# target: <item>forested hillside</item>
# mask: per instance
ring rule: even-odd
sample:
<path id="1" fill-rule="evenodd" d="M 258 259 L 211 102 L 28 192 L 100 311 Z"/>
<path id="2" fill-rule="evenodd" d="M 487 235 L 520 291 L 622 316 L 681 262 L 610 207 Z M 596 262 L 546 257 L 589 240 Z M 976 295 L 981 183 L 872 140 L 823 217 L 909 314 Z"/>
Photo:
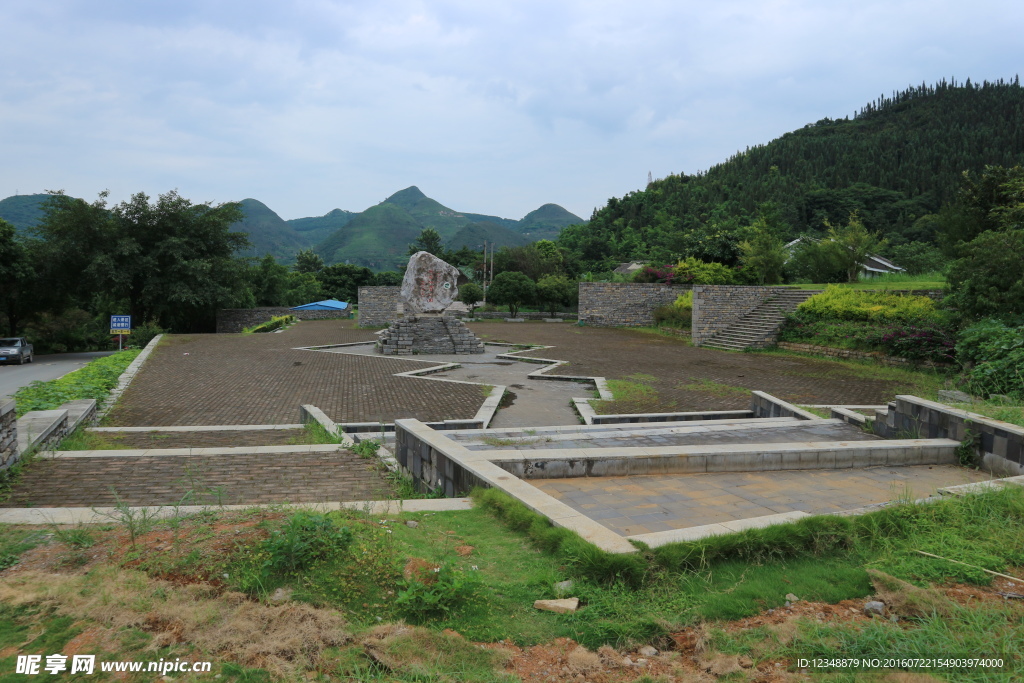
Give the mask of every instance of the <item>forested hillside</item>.
<path id="1" fill-rule="evenodd" d="M 688 255 L 710 261 L 735 262 L 743 228 L 761 215 L 783 238 L 824 231 L 826 222 L 844 224 L 855 210 L 869 230 L 882 233 L 892 246 L 911 242 L 934 243 L 943 206 L 955 197 L 965 171 L 978 173 L 987 165 L 1015 166 L 1024 163 L 1024 91 L 1016 78 L 1011 82 L 957 83 L 944 81 L 934 86 L 916 86 L 868 104 L 852 119 L 823 119 L 768 143 L 752 147 L 699 175 L 673 175 L 653 182 L 645 190 L 610 199 L 605 207 L 595 212 L 589 225 L 572 227 L 560 233 L 559 244 L 593 270 L 603 270 L 633 258 L 669 262 Z"/>

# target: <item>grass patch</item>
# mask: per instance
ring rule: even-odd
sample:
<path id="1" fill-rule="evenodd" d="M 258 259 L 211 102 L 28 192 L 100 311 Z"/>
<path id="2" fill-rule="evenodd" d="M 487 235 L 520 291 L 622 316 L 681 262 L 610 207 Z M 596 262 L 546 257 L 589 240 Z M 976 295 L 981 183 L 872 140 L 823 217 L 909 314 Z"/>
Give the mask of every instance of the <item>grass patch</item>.
<path id="1" fill-rule="evenodd" d="M 754 350 L 747 352 L 779 357 L 797 357 L 803 359 L 811 358 L 823 364 L 844 369 L 851 378 L 885 381 L 895 383 L 897 393 L 908 393 L 932 400 L 936 399 L 938 390 L 948 388 L 951 383 L 951 376 L 941 370 L 925 368 L 914 369 L 893 367 L 878 364 L 868 360 L 842 360 L 826 359 L 810 354 L 778 349 Z M 829 369 L 820 365 L 810 367 L 789 369 L 782 373 L 788 375 L 821 378 Z"/>
<path id="2" fill-rule="evenodd" d="M 998 401 L 978 402 L 950 404 L 954 408 L 979 414 L 997 420 L 1010 423 L 1019 426 L 1024 426 L 1024 406 L 1018 405 L 1011 405 Z"/>
<path id="3" fill-rule="evenodd" d="M 943 290 L 946 284 L 944 276 L 940 273 L 930 273 L 918 275 L 911 275 L 899 273 L 893 273 L 871 278 L 865 278 L 853 283 L 842 283 L 836 286 L 847 288 L 865 290 L 911 290 Z M 830 285 L 823 283 L 801 283 L 789 286 L 797 289 L 808 290 L 823 290 Z"/>
<path id="4" fill-rule="evenodd" d="M 88 431 L 84 426 L 79 426 L 76 430 L 62 439 L 56 450 L 66 451 L 89 450 L 119 450 L 133 448 L 122 443 L 123 436 L 117 433 L 95 432 Z"/>
<path id="5" fill-rule="evenodd" d="M 706 393 L 721 398 L 738 395 L 748 396 L 751 390 L 722 383 L 707 379 L 697 379 L 692 382 L 687 384 L 681 384 L 677 387 L 682 390 Z"/>
<path id="6" fill-rule="evenodd" d="M 14 396 L 17 403 L 17 413 L 19 417 L 29 411 L 54 409 L 69 401 L 84 399 L 95 399 L 99 402 L 104 401 L 109 393 L 117 384 L 119 377 L 141 351 L 137 350 L 125 350 L 93 361 L 79 369 L 57 379 L 45 382 L 36 381 L 17 391 Z"/>
<path id="7" fill-rule="evenodd" d="M 294 324 L 298 321 L 294 315 L 286 315 L 284 316 L 277 316 L 273 317 L 268 321 L 243 329 L 241 334 L 246 335 L 257 333 L 266 333 L 281 329 Z"/>

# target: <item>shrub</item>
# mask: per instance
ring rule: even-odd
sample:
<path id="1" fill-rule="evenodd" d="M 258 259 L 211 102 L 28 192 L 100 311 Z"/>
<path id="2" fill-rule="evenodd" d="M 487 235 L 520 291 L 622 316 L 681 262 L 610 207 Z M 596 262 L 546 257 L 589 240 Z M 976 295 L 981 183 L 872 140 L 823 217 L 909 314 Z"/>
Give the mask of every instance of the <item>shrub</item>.
<path id="1" fill-rule="evenodd" d="M 736 272 L 724 264 L 713 262 L 705 262 L 692 257 L 688 257 L 678 263 L 675 269 L 676 281 L 680 284 L 725 285 L 737 284 Z"/>
<path id="2" fill-rule="evenodd" d="M 458 300 L 467 306 L 471 317 L 473 316 L 476 306 L 484 299 L 484 292 L 480 286 L 472 282 L 468 282 L 458 288 Z"/>
<path id="3" fill-rule="evenodd" d="M 476 594 L 480 582 L 474 577 L 447 564 L 441 566 L 425 576 L 414 576 L 404 581 L 395 601 L 406 616 L 414 620 L 423 620 L 432 617 L 443 617 L 450 614 Z"/>
<path id="4" fill-rule="evenodd" d="M 296 322 L 295 316 L 290 315 L 272 317 L 269 321 L 244 329 L 242 334 L 264 333 L 271 332 Z"/>
<path id="5" fill-rule="evenodd" d="M 964 376 L 970 392 L 983 396 L 992 393 L 1009 395 L 1024 400 L 1024 326 L 1011 327 L 999 321 L 990 319 L 980 322 L 965 329 L 959 335 L 956 349 L 960 360 L 968 366 Z"/>
<path id="6" fill-rule="evenodd" d="M 678 296 L 675 302 L 658 307 L 653 312 L 653 316 L 657 326 L 663 326 L 679 328 L 690 327 L 692 320 L 692 314 L 693 294 L 691 290 L 683 294 Z"/>
<path id="7" fill-rule="evenodd" d="M 1009 320 L 1024 315 L 1024 274 L 1020 266 L 1021 255 L 1024 251 L 1024 230 L 1016 229 L 1003 232 L 987 231 L 962 248 L 962 257 L 951 264 L 948 273 L 948 286 L 951 293 L 947 301 L 966 318 L 973 319 L 993 317 Z"/>
<path id="8" fill-rule="evenodd" d="M 639 283 L 659 283 L 672 284 L 676 276 L 675 268 L 670 263 L 663 266 L 657 267 L 648 265 L 634 273 L 631 281 Z"/>
<path id="9" fill-rule="evenodd" d="M 816 344 L 824 346 L 880 352 L 910 360 L 949 363 L 954 361 L 954 333 L 950 327 L 941 323 L 903 323 L 881 324 L 864 321 L 814 320 L 798 312 L 789 316 L 780 331 L 779 341 Z"/>
<path id="10" fill-rule="evenodd" d="M 537 282 L 537 298 L 539 302 L 543 303 L 553 318 L 558 307 L 571 305 L 578 299 L 578 284 L 562 275 L 546 275 Z"/>
<path id="11" fill-rule="evenodd" d="M 303 512 L 292 516 L 281 530 L 273 532 L 263 545 L 267 558 L 263 567 L 264 576 L 291 573 L 303 570 L 316 561 L 347 549 L 352 540 L 352 532 L 347 528 L 337 526 L 331 518 L 323 515 Z"/>
<path id="12" fill-rule="evenodd" d="M 933 301 L 929 297 L 859 290 L 834 285 L 826 288 L 824 292 L 811 297 L 799 305 L 798 312 L 808 321 L 829 320 L 864 321 L 876 323 L 940 322 L 940 316 Z"/>

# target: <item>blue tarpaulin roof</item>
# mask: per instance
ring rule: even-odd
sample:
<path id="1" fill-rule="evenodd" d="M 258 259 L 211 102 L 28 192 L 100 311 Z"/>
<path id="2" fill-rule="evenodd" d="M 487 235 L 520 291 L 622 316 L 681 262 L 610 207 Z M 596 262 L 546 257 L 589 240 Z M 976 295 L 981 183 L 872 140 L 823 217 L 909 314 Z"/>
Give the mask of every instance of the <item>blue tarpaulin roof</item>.
<path id="1" fill-rule="evenodd" d="M 344 310 L 348 308 L 348 303 L 331 299 L 302 305 L 291 308 L 290 310 Z"/>

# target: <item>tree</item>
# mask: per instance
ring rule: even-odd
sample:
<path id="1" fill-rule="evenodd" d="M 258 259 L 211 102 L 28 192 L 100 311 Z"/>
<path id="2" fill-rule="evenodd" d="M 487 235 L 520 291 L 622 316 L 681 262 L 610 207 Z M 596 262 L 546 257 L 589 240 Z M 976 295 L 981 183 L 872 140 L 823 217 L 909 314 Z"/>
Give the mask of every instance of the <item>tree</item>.
<path id="1" fill-rule="evenodd" d="M 1010 321 L 1024 316 L 1024 273 L 1021 269 L 1021 256 L 1024 252 L 1024 230 L 991 231 L 983 233 L 962 248 L 962 257 L 950 264 L 947 279 L 950 296 L 947 300 L 965 319 L 976 319 L 990 317 Z"/>
<path id="2" fill-rule="evenodd" d="M 440 259 L 447 261 L 447 253 L 443 246 L 441 235 L 434 228 L 424 228 L 414 243 L 409 245 L 408 254 L 410 256 L 420 251 L 425 251 L 435 256 Z"/>
<path id="3" fill-rule="evenodd" d="M 403 274 L 396 271 L 382 271 L 377 273 L 376 273 L 373 284 L 377 286 L 401 286 L 404 276 Z"/>
<path id="4" fill-rule="evenodd" d="M 537 300 L 545 304 L 552 318 L 554 318 L 556 310 L 559 306 L 570 306 L 578 297 L 578 284 L 562 275 L 549 275 L 540 279 L 536 284 Z"/>
<path id="5" fill-rule="evenodd" d="M 512 318 L 516 317 L 522 304 L 534 301 L 536 294 L 536 286 L 534 281 L 524 273 L 513 271 L 506 271 L 496 276 L 488 290 L 488 295 L 492 303 L 499 305 L 507 305 Z"/>
<path id="6" fill-rule="evenodd" d="M 348 264 L 336 264 L 325 268 L 318 274 L 317 278 L 322 284 L 325 293 L 328 297 L 352 303 L 358 303 L 358 287 L 374 285 L 376 281 L 374 274 L 369 268 Z"/>
<path id="7" fill-rule="evenodd" d="M 475 308 L 483 299 L 484 293 L 480 286 L 472 282 L 468 282 L 458 288 L 458 300 L 469 308 L 471 318 L 474 314 Z"/>
<path id="8" fill-rule="evenodd" d="M 863 267 L 871 253 L 884 247 L 886 242 L 868 231 L 855 212 L 850 215 L 847 225 L 841 228 L 834 227 L 827 223 L 828 231 L 828 240 L 824 243 L 825 248 L 832 252 L 835 262 L 845 273 L 848 282 L 856 282 Z"/>
<path id="9" fill-rule="evenodd" d="M 30 258 L 29 250 L 17 237 L 14 226 L 0 218 L 0 309 L 7 321 L 7 334 L 13 336 L 17 334 L 23 317 L 28 313 L 28 306 L 32 296 L 32 286 L 35 273 Z"/>
<path id="10" fill-rule="evenodd" d="M 325 266 L 323 259 L 310 248 L 301 250 L 296 254 L 296 262 L 294 268 L 295 271 L 301 273 L 319 273 Z"/>
<path id="11" fill-rule="evenodd" d="M 105 298 L 108 308 L 127 309 L 135 321 L 156 321 L 162 326 L 185 330 L 208 325 L 217 308 L 234 303 L 245 290 L 245 264 L 234 257 L 236 251 L 250 246 L 246 234 L 229 230 L 243 215 L 239 204 L 195 204 L 172 191 L 159 196 L 153 204 L 145 193 L 137 193 L 129 200 L 107 209 L 105 192 L 92 205 L 56 192 L 47 207 L 44 218 L 35 230 L 44 240 L 48 258 L 53 266 L 47 275 L 69 299 L 90 304 L 97 298 Z"/>
<path id="12" fill-rule="evenodd" d="M 763 218 L 758 220 L 751 227 L 752 237 L 739 244 L 741 262 L 746 272 L 751 275 L 758 285 L 771 285 L 781 283 L 783 271 L 786 260 L 786 253 L 784 244 L 768 227 Z"/>

